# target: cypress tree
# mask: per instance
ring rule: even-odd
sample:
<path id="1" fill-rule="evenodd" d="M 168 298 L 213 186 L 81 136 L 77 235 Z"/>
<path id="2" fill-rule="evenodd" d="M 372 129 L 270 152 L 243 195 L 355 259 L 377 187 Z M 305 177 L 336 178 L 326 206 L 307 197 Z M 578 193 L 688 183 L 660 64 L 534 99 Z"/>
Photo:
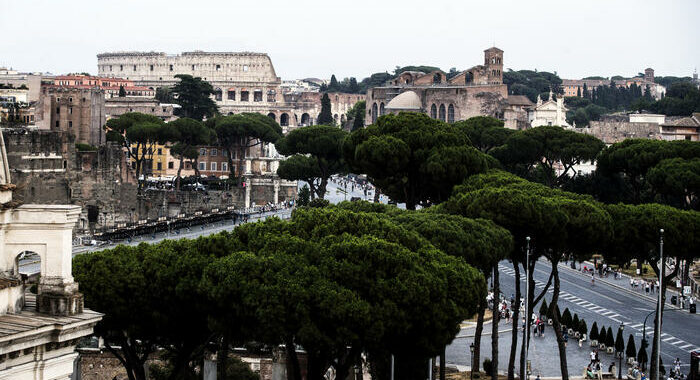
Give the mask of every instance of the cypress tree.
<path id="1" fill-rule="evenodd" d="M 318 118 L 318 124 L 323 125 L 334 125 L 335 122 L 332 115 L 331 108 L 331 104 L 330 99 L 327 93 L 324 93 L 321 100 L 321 112 Z"/>
<path id="2" fill-rule="evenodd" d="M 546 299 L 543 299 L 542 302 L 540 309 L 539 308 L 539 313 L 541 317 L 549 318 L 548 312 L 549 310 Z"/>
<path id="3" fill-rule="evenodd" d="M 118 97 L 126 97 L 126 93 L 125 89 L 123 85 L 120 85 L 118 95 Z"/>
<path id="4" fill-rule="evenodd" d="M 624 350 L 624 340 L 623 333 L 621 329 L 618 329 L 617 334 L 617 336 L 615 342 L 615 348 L 618 353 L 622 353 Z"/>
<path id="5" fill-rule="evenodd" d="M 599 331 L 598 328 L 597 323 L 595 320 L 593 324 L 592 323 L 591 329 L 589 335 L 589 339 L 594 340 L 598 340 Z"/>
<path id="6" fill-rule="evenodd" d="M 332 91 L 338 91 L 339 87 L 339 85 L 335 75 L 332 75 L 330 81 L 328 88 L 328 91 L 334 92 Z"/>
<path id="7" fill-rule="evenodd" d="M 626 350 L 626 356 L 629 358 L 635 358 L 637 352 L 634 337 L 631 333 L 628 339 Z"/>
<path id="8" fill-rule="evenodd" d="M 609 326 L 607 329 L 606 338 L 606 346 L 610 347 L 614 347 L 615 345 L 614 334 L 613 336 L 612 330 Z"/>

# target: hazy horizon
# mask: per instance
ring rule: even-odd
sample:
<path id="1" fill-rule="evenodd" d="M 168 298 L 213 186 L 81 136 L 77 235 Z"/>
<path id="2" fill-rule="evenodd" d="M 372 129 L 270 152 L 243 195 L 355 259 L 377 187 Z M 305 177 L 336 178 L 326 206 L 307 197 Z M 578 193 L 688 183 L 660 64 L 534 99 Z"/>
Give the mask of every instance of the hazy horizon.
<path id="1" fill-rule="evenodd" d="M 660 3 L 649 0 L 591 1 L 566 4 L 560 1 L 546 0 L 525 2 L 500 0 L 487 3 L 436 1 L 427 6 L 419 2 L 394 0 L 379 2 L 361 0 L 345 6 L 312 0 L 239 4 L 209 0 L 198 1 L 196 8 L 182 1 L 126 1 L 107 3 L 77 0 L 66 3 L 37 0 L 0 0 L 0 32 L 7 37 L 0 41 L 0 65 L 27 72 L 39 71 L 60 74 L 75 72 L 97 73 L 97 53 L 120 51 L 156 51 L 176 54 L 186 51 L 256 51 L 270 55 L 278 76 L 288 80 L 315 77 L 327 79 L 334 73 L 338 79 L 354 76 L 359 80 L 376 72 L 393 71 L 396 66 L 421 65 L 437 66 L 446 71 L 453 67 L 463 70 L 483 62 L 483 50 L 495 45 L 503 50 L 505 69 L 557 72 L 560 77 L 575 79 L 590 76 L 633 76 L 651 66 L 658 76 L 691 76 L 700 61 L 699 43 L 700 29 L 695 19 L 700 12 L 700 1 L 682 0 Z"/>

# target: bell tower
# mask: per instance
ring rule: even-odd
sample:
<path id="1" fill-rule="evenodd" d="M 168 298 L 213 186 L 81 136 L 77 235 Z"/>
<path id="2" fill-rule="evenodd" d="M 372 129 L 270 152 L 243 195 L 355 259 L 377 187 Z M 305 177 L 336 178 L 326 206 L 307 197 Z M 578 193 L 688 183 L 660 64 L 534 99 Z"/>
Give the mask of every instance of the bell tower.
<path id="1" fill-rule="evenodd" d="M 503 84 L 503 51 L 495 47 L 484 50 L 485 56 L 485 65 L 487 72 L 488 80 L 488 84 Z"/>

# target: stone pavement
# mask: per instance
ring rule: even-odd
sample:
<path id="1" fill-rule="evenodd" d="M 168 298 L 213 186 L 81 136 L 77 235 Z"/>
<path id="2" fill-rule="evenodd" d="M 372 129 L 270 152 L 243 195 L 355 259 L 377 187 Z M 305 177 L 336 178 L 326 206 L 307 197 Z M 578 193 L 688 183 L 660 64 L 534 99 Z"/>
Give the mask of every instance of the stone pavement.
<path id="1" fill-rule="evenodd" d="M 558 350 L 556 342 L 556 338 L 551 326 L 546 326 L 544 337 L 531 337 L 529 356 L 531 362 L 532 374 L 531 379 L 535 378 L 538 374 L 543 378 L 551 377 L 556 378 L 561 376 Z M 469 346 L 473 341 L 474 327 L 469 327 L 461 330 L 457 337 L 446 349 L 446 364 L 462 369 L 470 367 L 471 357 Z M 570 339 L 567 345 L 567 365 L 570 377 L 580 377 L 585 366 L 589 363 L 591 347 L 588 341 L 584 342 L 580 349 L 575 340 Z M 499 372 L 506 373 L 510 353 L 512 324 L 505 324 L 502 320 L 499 324 Z M 481 362 L 486 358 L 491 358 L 491 323 L 485 323 L 481 344 Z M 599 356 L 605 373 L 613 359 L 618 366 L 618 360 L 611 354 L 600 352 Z M 516 353 L 516 374 L 519 370 L 519 358 L 523 331 L 519 329 L 518 349 Z M 626 371 L 626 365 L 623 359 L 623 375 Z"/>

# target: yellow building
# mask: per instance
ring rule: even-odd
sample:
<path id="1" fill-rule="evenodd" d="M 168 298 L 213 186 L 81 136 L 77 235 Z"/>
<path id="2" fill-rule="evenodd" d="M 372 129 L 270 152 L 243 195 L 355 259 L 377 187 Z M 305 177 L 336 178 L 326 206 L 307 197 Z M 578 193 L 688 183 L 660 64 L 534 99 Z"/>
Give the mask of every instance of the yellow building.
<path id="1" fill-rule="evenodd" d="M 146 177 L 159 177 L 167 175 L 167 169 L 169 153 L 169 148 L 164 145 L 157 144 L 153 146 L 153 153 L 151 159 L 144 161 L 142 173 Z M 132 169 L 136 168 L 135 160 L 131 155 L 130 158 Z M 131 149 L 135 153 L 136 147 Z"/>

